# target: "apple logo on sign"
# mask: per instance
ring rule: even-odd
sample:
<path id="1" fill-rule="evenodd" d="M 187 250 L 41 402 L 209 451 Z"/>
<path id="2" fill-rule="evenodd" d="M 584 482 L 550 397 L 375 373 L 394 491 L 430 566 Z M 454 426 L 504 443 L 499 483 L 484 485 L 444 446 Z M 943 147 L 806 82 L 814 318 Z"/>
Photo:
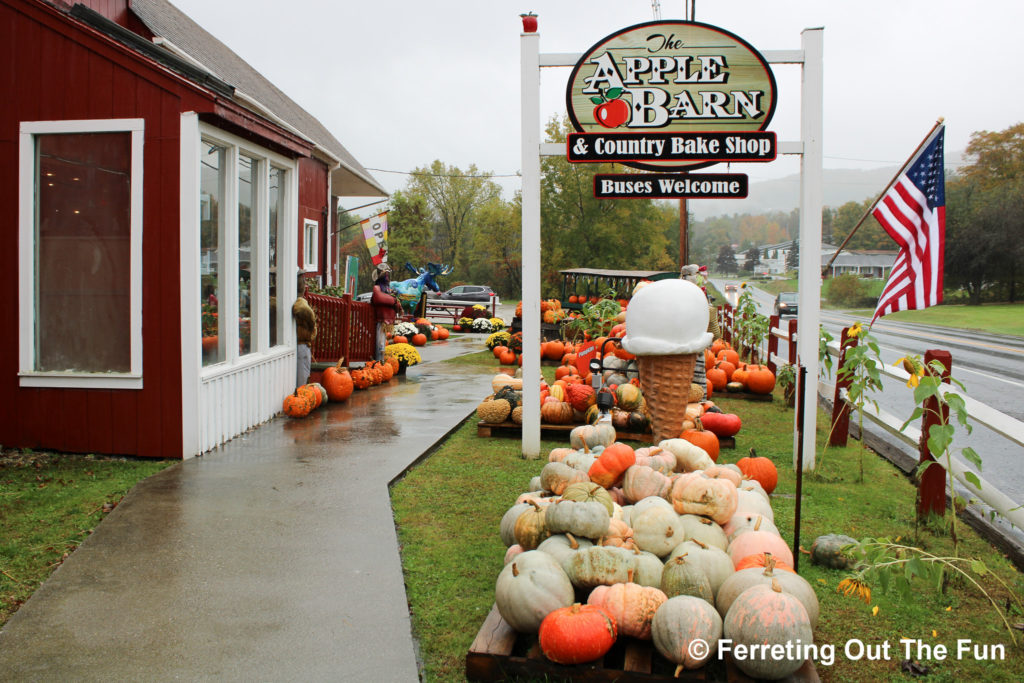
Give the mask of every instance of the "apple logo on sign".
<path id="1" fill-rule="evenodd" d="M 629 117 L 630 109 L 628 104 L 620 98 L 623 92 L 623 88 L 611 88 L 601 91 L 601 97 L 590 97 L 591 101 L 595 104 L 594 115 L 595 120 L 601 125 L 608 128 L 616 128 L 623 124 Z"/>

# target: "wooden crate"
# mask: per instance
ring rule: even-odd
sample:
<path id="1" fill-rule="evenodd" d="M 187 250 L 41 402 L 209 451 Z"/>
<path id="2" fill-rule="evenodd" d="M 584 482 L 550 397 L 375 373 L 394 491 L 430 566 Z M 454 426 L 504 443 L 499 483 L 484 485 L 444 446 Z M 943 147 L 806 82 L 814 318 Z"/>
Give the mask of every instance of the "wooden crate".
<path id="1" fill-rule="evenodd" d="M 478 437 L 485 437 L 510 436 L 519 437 L 521 433 L 521 425 L 508 421 L 500 423 L 489 423 L 478 421 Z M 573 424 L 567 425 L 555 425 L 541 423 L 541 432 L 555 438 L 561 438 L 578 425 Z M 617 431 L 617 440 L 626 440 L 653 443 L 653 435 L 649 433 L 637 433 Z M 735 449 L 735 437 L 719 437 L 720 449 Z"/>
<path id="2" fill-rule="evenodd" d="M 481 627 L 466 656 L 466 679 L 473 681 L 555 680 L 563 681 L 612 682 L 689 681 L 737 683 L 754 683 L 752 679 L 741 672 L 731 660 L 721 661 L 713 660 L 699 670 L 681 672 L 678 678 L 674 677 L 676 667 L 657 652 L 650 641 L 622 638 L 599 661 L 578 665 L 559 665 L 543 657 L 535 634 L 520 634 L 507 625 L 494 605 Z M 794 675 L 782 680 L 788 683 L 817 683 L 819 679 L 813 662 L 808 660 Z"/>

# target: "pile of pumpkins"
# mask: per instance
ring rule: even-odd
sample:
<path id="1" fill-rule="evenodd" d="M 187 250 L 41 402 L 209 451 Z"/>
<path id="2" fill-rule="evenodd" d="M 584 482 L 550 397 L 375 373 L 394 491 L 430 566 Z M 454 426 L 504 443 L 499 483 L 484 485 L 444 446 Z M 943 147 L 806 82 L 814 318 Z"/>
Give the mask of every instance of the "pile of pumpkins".
<path id="1" fill-rule="evenodd" d="M 403 335 L 396 335 L 392 336 L 390 343 L 406 343 L 416 346 L 424 346 L 430 341 L 434 341 L 445 340 L 449 338 L 450 334 L 449 330 L 443 326 L 435 325 L 425 318 L 419 318 L 414 321 L 415 326 L 418 328 L 418 332 L 409 336 Z"/>
<path id="2" fill-rule="evenodd" d="M 722 340 L 716 340 L 705 352 L 705 375 L 712 392 L 747 392 L 755 394 L 771 394 L 776 383 L 776 375 L 767 365 L 749 364 L 741 361 L 737 351 L 733 349 L 729 343 Z"/>
<path id="3" fill-rule="evenodd" d="M 370 361 L 360 367 L 351 370 L 343 365 L 344 359 L 339 359 L 337 364 L 324 370 L 321 383 L 311 383 L 299 387 L 284 399 L 282 409 L 289 418 L 304 418 L 322 405 L 329 402 L 342 402 L 348 399 L 355 389 L 361 390 L 387 382 L 399 371 L 399 360 L 389 356 L 384 362 Z"/>
<path id="4" fill-rule="evenodd" d="M 497 609 L 515 631 L 538 634 L 539 647 L 549 660 L 566 665 L 599 659 L 619 637 L 653 640 L 656 650 L 680 669 L 698 669 L 715 656 L 719 638 L 732 639 L 733 646 L 811 643 L 820 609 L 812 586 L 793 571 L 793 554 L 774 524 L 770 495 L 778 480 L 773 460 L 751 454 L 734 464 L 717 464 L 717 450 L 706 438 L 700 447 L 691 434 L 637 450 L 616 440 L 615 429 L 606 423 L 576 427 L 570 434 L 570 448 L 554 448 L 540 473 L 500 521 L 500 535 L 508 549 L 495 588 Z M 735 663 L 751 677 L 773 679 L 791 675 L 804 661 L 753 656 Z M 708 643 L 709 649 L 689 648 L 698 638 Z"/>

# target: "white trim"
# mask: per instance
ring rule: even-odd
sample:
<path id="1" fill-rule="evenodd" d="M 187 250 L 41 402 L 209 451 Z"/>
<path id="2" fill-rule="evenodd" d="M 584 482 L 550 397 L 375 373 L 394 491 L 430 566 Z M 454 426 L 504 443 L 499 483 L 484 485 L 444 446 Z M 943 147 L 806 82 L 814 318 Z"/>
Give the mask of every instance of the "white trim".
<path id="1" fill-rule="evenodd" d="M 312 271 L 314 272 L 319 270 L 319 233 L 320 225 L 319 221 L 312 219 L 304 219 L 303 224 L 303 249 L 305 253 L 303 255 L 303 269 L 308 272 Z M 310 245 L 312 245 L 312 254 L 310 254 Z M 312 229 L 312 235 L 308 234 Z"/>
<path id="2" fill-rule="evenodd" d="M 204 383 L 222 377 L 230 375 L 238 371 L 258 366 L 270 361 L 275 360 L 287 355 L 294 355 L 294 349 L 280 345 L 265 353 L 253 353 L 242 356 L 232 365 L 224 362 L 208 366 L 202 369 L 198 376 L 200 382 Z"/>
<path id="3" fill-rule="evenodd" d="M 201 140 L 198 115 L 193 112 L 181 113 L 179 146 L 180 162 L 179 191 L 180 233 L 179 247 L 180 251 L 180 286 L 182 425 L 182 457 L 187 460 L 200 452 L 200 436 L 199 377 L 202 367 L 201 334 L 201 310 L 196 304 L 200 299 L 201 283 L 200 270 L 200 161 Z"/>
<path id="4" fill-rule="evenodd" d="M 19 386 L 46 386 L 51 387 L 140 389 L 143 385 L 142 290 L 142 263 L 145 120 L 141 118 L 122 119 L 73 120 L 20 122 L 19 138 Z M 99 133 L 97 132 L 128 132 L 131 136 L 130 187 L 130 244 L 129 248 L 130 270 L 129 330 L 130 338 L 130 368 L 128 373 L 67 373 L 39 372 L 35 370 L 35 289 L 36 275 L 35 252 L 35 136 L 50 134 Z"/>
<path id="5" fill-rule="evenodd" d="M 523 349 L 522 359 L 523 393 L 523 420 L 521 432 L 522 455 L 530 460 L 540 456 L 540 328 L 541 230 L 540 153 L 541 141 L 539 86 L 540 88 L 539 33 L 521 33 L 521 201 L 522 325 Z"/>

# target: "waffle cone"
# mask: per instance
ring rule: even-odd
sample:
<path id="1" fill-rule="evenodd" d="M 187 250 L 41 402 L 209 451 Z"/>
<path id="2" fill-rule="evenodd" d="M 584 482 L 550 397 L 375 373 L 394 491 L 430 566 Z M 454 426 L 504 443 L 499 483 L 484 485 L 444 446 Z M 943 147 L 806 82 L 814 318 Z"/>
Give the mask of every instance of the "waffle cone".
<path id="1" fill-rule="evenodd" d="M 654 442 L 677 437 L 681 433 L 688 403 L 690 388 L 693 378 L 696 361 L 696 354 L 663 355 L 638 356 L 639 376 L 641 386 L 651 420 Z"/>

